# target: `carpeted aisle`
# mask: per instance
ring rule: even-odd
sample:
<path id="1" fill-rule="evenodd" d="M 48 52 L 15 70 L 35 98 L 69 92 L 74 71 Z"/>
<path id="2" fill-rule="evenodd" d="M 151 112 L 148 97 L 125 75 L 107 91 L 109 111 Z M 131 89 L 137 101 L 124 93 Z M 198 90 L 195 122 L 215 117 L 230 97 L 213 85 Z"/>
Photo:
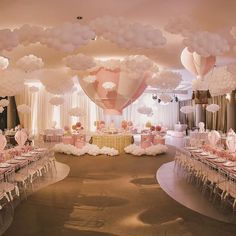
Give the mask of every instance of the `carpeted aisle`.
<path id="1" fill-rule="evenodd" d="M 57 156 L 57 160 L 70 166 L 71 170 L 67 178 L 57 183 L 43 189 L 31 196 L 19 206 L 16 210 L 13 223 L 4 235 L 9 236 L 17 235 L 18 236 L 36 235 L 45 236 L 68 236 L 72 235 L 87 236 L 111 236 L 115 235 L 124 236 L 153 236 L 161 235 L 169 236 L 171 235 L 176 236 L 180 235 L 187 236 L 193 235 L 198 236 L 222 235 L 227 236 L 236 234 L 236 226 L 228 224 L 221 223 L 198 214 L 180 205 L 166 195 L 160 188 L 156 182 L 155 175 L 157 170 L 162 164 L 173 160 L 174 150 L 170 148 L 167 154 L 156 157 L 135 157 L 128 155 L 124 155 L 117 157 L 108 157 L 104 156 L 92 157 L 88 156 L 82 157 L 76 157 L 59 154 Z"/>

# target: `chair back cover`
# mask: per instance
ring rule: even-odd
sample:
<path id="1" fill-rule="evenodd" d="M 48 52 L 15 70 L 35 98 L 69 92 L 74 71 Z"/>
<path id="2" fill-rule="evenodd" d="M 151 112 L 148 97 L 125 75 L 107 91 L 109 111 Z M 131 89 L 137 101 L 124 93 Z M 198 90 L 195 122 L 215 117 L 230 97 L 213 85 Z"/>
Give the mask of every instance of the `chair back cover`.
<path id="1" fill-rule="evenodd" d="M 221 137 L 219 132 L 215 130 L 213 130 L 209 132 L 208 135 L 208 139 L 211 146 L 216 146 L 217 142 L 219 141 Z"/>
<path id="2" fill-rule="evenodd" d="M 0 151 L 3 151 L 7 143 L 6 137 L 2 134 L 0 134 Z"/>
<path id="3" fill-rule="evenodd" d="M 19 146 L 24 146 L 25 142 L 26 142 L 28 137 L 25 131 L 23 130 L 18 130 L 15 135 L 15 139 L 16 141 Z"/>

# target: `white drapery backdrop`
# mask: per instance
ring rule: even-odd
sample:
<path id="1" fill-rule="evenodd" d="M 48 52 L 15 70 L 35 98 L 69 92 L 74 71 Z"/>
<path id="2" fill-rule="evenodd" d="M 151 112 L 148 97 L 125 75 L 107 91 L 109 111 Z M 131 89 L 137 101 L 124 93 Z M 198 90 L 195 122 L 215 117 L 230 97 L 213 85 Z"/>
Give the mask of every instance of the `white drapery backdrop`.
<path id="1" fill-rule="evenodd" d="M 39 92 L 35 93 L 31 93 L 26 85 L 24 93 L 20 95 L 16 96 L 16 104 L 19 105 L 25 103 L 31 107 L 31 113 L 29 114 L 20 115 L 21 124 L 32 134 L 37 135 L 45 129 L 47 128 L 51 128 L 54 121 L 57 122 L 56 128 L 62 128 L 66 125 L 70 127 L 78 121 L 81 122 L 87 132 L 92 132 L 95 130 L 94 121 L 99 120 L 104 120 L 108 126 L 110 122 L 113 119 L 118 129 L 122 120 L 132 121 L 135 127 L 141 129 L 145 127 L 146 122 L 150 121 L 154 125 L 162 125 L 171 130 L 179 120 L 179 103 L 171 103 L 167 105 L 161 105 L 157 103 L 157 101 L 152 100 L 151 94 L 144 94 L 132 104 L 123 110 L 123 116 L 104 116 L 101 108 L 100 108 L 88 98 L 82 90 L 67 94 L 64 95 L 65 102 L 60 106 L 53 106 L 48 102 L 53 95 L 49 93 L 41 86 Z M 68 111 L 74 107 L 81 107 L 85 112 L 85 116 L 77 118 L 78 117 L 72 117 L 68 115 Z M 153 111 L 153 115 L 149 117 L 141 114 L 137 112 L 137 108 L 144 105 L 152 107 Z"/>

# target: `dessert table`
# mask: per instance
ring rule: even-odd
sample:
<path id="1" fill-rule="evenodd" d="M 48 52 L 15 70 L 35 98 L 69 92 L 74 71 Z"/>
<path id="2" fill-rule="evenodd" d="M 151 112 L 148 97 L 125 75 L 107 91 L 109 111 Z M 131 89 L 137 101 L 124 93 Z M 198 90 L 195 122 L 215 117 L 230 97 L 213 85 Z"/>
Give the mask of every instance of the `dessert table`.
<path id="1" fill-rule="evenodd" d="M 93 134 L 91 138 L 90 143 L 97 145 L 100 148 L 104 147 L 104 146 L 113 148 L 119 151 L 119 153 L 124 153 L 124 148 L 133 143 L 134 141 L 134 139 L 132 135 L 128 134 Z"/>

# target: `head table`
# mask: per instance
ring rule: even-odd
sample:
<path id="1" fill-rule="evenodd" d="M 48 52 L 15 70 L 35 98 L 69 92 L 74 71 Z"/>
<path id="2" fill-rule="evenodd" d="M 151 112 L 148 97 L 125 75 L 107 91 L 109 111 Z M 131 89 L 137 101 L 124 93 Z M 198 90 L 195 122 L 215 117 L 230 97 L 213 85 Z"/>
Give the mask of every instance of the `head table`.
<path id="1" fill-rule="evenodd" d="M 91 138 L 90 143 L 97 145 L 100 148 L 104 147 L 104 146 L 113 148 L 119 151 L 119 153 L 124 153 L 124 148 L 128 146 L 134 142 L 134 139 L 132 135 L 130 134 L 93 134 Z"/>

